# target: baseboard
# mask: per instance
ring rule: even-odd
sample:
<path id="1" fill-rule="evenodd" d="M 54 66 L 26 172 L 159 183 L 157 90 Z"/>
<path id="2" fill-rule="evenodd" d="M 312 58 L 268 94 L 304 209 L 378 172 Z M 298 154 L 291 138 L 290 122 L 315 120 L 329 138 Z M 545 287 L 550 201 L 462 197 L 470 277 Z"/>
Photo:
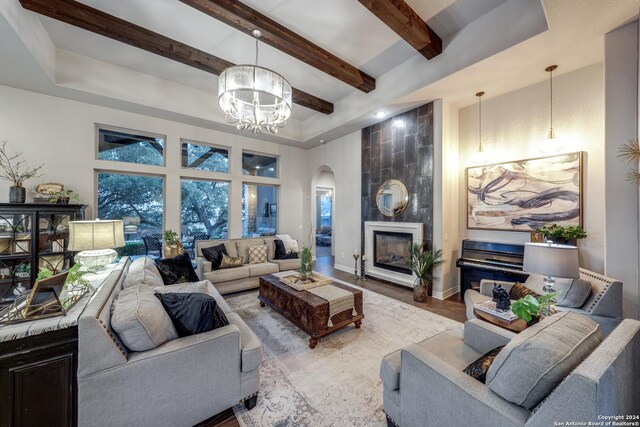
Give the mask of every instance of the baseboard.
<path id="1" fill-rule="evenodd" d="M 349 267 L 336 263 L 334 265 L 335 270 L 336 269 L 344 272 L 353 274 L 354 270 L 354 267 Z"/>
<path id="2" fill-rule="evenodd" d="M 455 287 L 451 287 L 442 292 L 438 292 L 434 291 L 432 297 L 437 299 L 442 300 L 446 299 L 458 293 L 458 289 Z"/>

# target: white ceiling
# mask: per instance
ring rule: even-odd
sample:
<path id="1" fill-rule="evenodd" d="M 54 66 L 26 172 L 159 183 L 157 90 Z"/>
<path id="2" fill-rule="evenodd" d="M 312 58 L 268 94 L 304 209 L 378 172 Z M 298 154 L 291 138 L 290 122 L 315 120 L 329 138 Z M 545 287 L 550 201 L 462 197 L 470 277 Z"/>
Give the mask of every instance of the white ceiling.
<path id="1" fill-rule="evenodd" d="M 260 64 L 283 74 L 293 86 L 334 103 L 336 112 L 327 116 L 294 104 L 292 119 L 282 135 L 271 140 L 306 147 L 317 145 L 320 139 L 332 139 L 374 122 L 373 111 L 382 108 L 393 114 L 417 104 L 442 97 L 455 104 L 464 105 L 475 101 L 474 93 L 482 87 L 489 97 L 543 80 L 547 76 L 541 70 L 550 63 L 560 64 L 559 73 L 601 61 L 603 57 L 602 35 L 637 16 L 639 0 L 543 0 L 544 11 L 539 0 L 407 0 L 411 7 L 443 38 L 444 53 L 429 62 L 355 0 L 242 0 L 247 4 L 376 78 L 378 89 L 366 94 L 260 42 Z M 0 34 L 7 34 L 0 41 L 4 65 L 0 69 L 0 83 L 103 104 L 156 115 L 227 130 L 233 129 L 209 111 L 217 93 L 217 76 L 190 67 L 69 25 L 24 10 L 14 4 L 0 2 Z M 254 58 L 254 39 L 176 0 L 80 0 L 86 4 L 235 63 L 252 63 Z M 105 76 L 116 75 L 127 81 L 139 80 L 139 94 L 129 94 L 124 91 L 99 92 L 108 82 L 91 82 L 91 67 L 103 67 Z M 190 103 L 188 99 L 146 100 L 145 84 L 153 79 L 156 88 L 159 83 L 196 100 Z M 39 56 L 49 43 L 53 46 L 56 68 L 53 73 Z M 36 49 L 30 37 L 44 46 Z M 15 74 L 16 69 L 23 70 L 22 76 Z"/>

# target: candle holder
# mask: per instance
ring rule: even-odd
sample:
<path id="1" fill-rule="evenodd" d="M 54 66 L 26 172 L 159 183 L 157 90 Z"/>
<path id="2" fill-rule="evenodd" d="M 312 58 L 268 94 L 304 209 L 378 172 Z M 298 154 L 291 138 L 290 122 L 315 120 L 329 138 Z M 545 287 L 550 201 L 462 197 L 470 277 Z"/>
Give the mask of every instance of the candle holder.
<path id="1" fill-rule="evenodd" d="M 361 274 L 360 278 L 362 281 L 366 281 L 366 265 L 367 261 L 365 256 L 363 255 L 361 259 Z"/>
<path id="2" fill-rule="evenodd" d="M 357 251 L 353 253 L 354 263 L 354 279 L 357 280 L 359 279 L 358 272 L 358 260 L 360 257 L 359 251 L 358 253 Z"/>

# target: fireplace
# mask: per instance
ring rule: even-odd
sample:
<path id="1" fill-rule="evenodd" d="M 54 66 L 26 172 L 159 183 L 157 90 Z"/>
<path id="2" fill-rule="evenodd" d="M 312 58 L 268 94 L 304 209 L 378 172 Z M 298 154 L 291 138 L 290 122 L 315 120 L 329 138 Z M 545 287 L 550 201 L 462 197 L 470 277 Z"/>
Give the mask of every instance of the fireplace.
<path id="1" fill-rule="evenodd" d="M 413 243 L 413 237 L 412 233 L 384 231 L 374 230 L 373 237 L 373 263 L 375 267 L 408 275 L 413 275 L 407 260 L 409 256 L 408 246 Z"/>

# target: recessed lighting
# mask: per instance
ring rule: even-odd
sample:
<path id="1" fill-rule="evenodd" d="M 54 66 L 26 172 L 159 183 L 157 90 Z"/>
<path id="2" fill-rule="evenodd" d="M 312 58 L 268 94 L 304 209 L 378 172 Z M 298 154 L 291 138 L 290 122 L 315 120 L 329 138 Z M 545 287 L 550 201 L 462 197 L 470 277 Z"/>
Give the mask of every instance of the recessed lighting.
<path id="1" fill-rule="evenodd" d="M 319 141 L 320 143 L 324 143 L 326 141 L 324 139 L 320 139 Z"/>
<path id="2" fill-rule="evenodd" d="M 376 112 L 375 116 L 378 118 L 384 118 L 386 115 L 387 114 L 383 111 L 380 111 Z"/>
<path id="3" fill-rule="evenodd" d="M 274 168 L 272 167 L 271 166 L 268 170 L 272 172 L 274 171 Z"/>
<path id="4" fill-rule="evenodd" d="M 257 169 L 261 169 L 261 166 L 258 165 L 254 168 Z"/>
<path id="5" fill-rule="evenodd" d="M 400 128 L 404 128 L 405 124 L 404 120 L 397 119 L 399 120 L 394 120 L 393 125 L 395 127 Z"/>

